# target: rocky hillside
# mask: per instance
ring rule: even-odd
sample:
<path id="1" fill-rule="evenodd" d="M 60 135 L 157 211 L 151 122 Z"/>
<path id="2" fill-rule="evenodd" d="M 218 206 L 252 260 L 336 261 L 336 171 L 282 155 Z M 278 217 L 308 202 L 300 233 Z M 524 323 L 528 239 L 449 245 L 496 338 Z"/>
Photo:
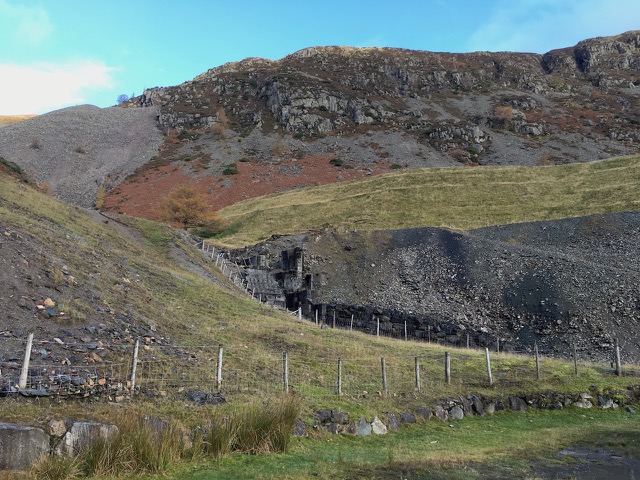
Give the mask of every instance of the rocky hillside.
<path id="1" fill-rule="evenodd" d="M 236 261 L 247 266 L 247 278 L 251 289 L 268 301 L 285 305 L 292 309 L 302 307 L 305 314 L 313 318 L 317 309 L 321 321 L 332 324 L 334 315 L 338 325 L 349 326 L 353 314 L 355 328 L 375 334 L 379 320 L 382 334 L 402 337 L 405 320 L 409 336 L 463 346 L 468 333 L 470 345 L 494 347 L 499 339 L 502 348 L 531 352 L 535 341 L 545 353 L 569 357 L 574 343 L 582 357 L 610 358 L 615 338 L 619 338 L 626 357 L 635 361 L 640 357 L 640 268 L 637 239 L 640 234 L 640 213 L 622 213 L 577 218 L 551 222 L 537 222 L 479 229 L 463 233 L 443 229 L 429 228 L 349 233 L 315 232 L 295 237 L 281 237 L 236 253 Z"/>
<path id="2" fill-rule="evenodd" d="M 106 203 L 110 208 L 133 214 L 157 218 L 156 208 L 165 191 L 178 182 L 194 182 L 215 209 L 248 197 L 299 187 L 361 177 L 397 168 L 502 164 L 536 165 L 588 161 L 637 151 L 640 84 L 640 30 L 612 37 L 588 39 L 573 47 L 554 50 L 543 55 L 510 52 L 453 54 L 385 48 L 311 47 L 275 61 L 252 58 L 214 68 L 178 86 L 149 89 L 127 103 L 128 120 L 104 121 L 117 115 L 117 108 L 96 110 L 88 116 L 71 108 L 0 129 L 0 156 L 33 172 L 62 198 L 88 206 L 95 197 L 96 183 L 114 187 Z M 66 185 L 71 171 L 82 176 L 72 185 Z M 53 116 L 61 122 L 60 130 L 52 127 Z M 123 178 L 137 168 L 124 183 Z"/>

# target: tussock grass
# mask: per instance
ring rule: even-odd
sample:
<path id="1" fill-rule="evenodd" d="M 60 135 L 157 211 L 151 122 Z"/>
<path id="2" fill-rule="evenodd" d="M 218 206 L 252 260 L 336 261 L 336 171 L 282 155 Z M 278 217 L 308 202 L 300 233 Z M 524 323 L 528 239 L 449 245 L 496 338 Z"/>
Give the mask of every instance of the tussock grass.
<path id="1" fill-rule="evenodd" d="M 5 125 L 7 125 L 20 122 L 34 117 L 38 115 L 32 114 L 28 114 L 26 115 L 0 115 L 0 126 Z"/>
<path id="2" fill-rule="evenodd" d="M 217 237 L 221 244 L 237 247 L 256 243 L 275 235 L 291 234 L 328 227 L 340 230 L 377 230 L 432 226 L 464 230 L 495 225 L 581 216 L 591 214 L 637 210 L 640 206 L 640 156 L 636 155 L 586 163 L 555 166 L 517 167 L 445 168 L 411 170 L 370 177 L 365 179 L 297 190 L 244 201 L 222 209 L 219 213 L 228 229 Z"/>

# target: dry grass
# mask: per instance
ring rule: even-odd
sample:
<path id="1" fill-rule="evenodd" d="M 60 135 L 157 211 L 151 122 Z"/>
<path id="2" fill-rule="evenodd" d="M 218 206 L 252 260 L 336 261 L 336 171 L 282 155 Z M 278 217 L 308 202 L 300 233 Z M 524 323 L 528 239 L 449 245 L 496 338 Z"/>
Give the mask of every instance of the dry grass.
<path id="1" fill-rule="evenodd" d="M 37 115 L 31 114 L 27 115 L 0 115 L 0 126 L 5 125 L 16 123 L 35 117 Z"/>
<path id="2" fill-rule="evenodd" d="M 328 226 L 338 230 L 380 230 L 428 226 L 445 227 L 464 230 L 494 225 L 565 218 L 592 214 L 636 210 L 640 207 L 640 155 L 585 163 L 556 166 L 518 167 L 446 168 L 402 171 L 360 180 L 298 190 L 245 201 L 222 209 L 219 214 L 228 227 L 219 238 L 221 244 L 234 247 L 257 243 L 275 234 L 290 234 L 313 230 Z"/>

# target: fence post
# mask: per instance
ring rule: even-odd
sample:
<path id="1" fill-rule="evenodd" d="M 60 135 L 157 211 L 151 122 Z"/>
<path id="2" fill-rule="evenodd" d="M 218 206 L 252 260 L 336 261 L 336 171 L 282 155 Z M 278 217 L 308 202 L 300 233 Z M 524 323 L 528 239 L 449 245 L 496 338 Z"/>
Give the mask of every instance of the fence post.
<path id="1" fill-rule="evenodd" d="M 407 326 L 407 322 L 405 319 L 404 324 L 404 338 L 406 342 L 408 339 Z"/>
<path id="2" fill-rule="evenodd" d="M 415 387 L 418 392 L 420 392 L 421 388 L 420 383 L 420 374 L 419 357 L 415 355 L 414 360 L 415 380 Z"/>
<path id="3" fill-rule="evenodd" d="M 315 312 L 315 324 L 318 325 L 318 311 L 316 307 Z"/>
<path id="4" fill-rule="evenodd" d="M 29 333 L 27 339 L 26 345 L 22 367 L 18 386 L 21 390 L 26 388 L 27 382 L 28 372 L 33 339 L 33 333 Z"/>
<path id="5" fill-rule="evenodd" d="M 288 354 L 285 350 L 285 352 L 283 352 L 283 377 L 284 389 L 285 393 L 289 393 L 289 382 L 288 361 Z"/>
<path id="6" fill-rule="evenodd" d="M 431 340 L 431 327 L 432 326 L 428 325 L 428 341 L 430 344 Z"/>
<path id="7" fill-rule="evenodd" d="M 488 348 L 485 348 L 486 362 L 488 379 L 490 388 L 492 385 L 493 387 L 493 381 L 492 377 L 491 366 L 489 350 Z"/>
<path id="8" fill-rule="evenodd" d="M 470 336 L 468 332 L 466 334 L 466 348 L 469 349 L 470 347 Z"/>
<path id="9" fill-rule="evenodd" d="M 301 320 L 302 320 L 302 309 L 301 305 L 298 309 L 298 319 Z"/>
<path id="10" fill-rule="evenodd" d="M 336 312 L 334 308 L 333 312 L 332 323 L 332 328 L 335 329 L 336 323 Z"/>
<path id="11" fill-rule="evenodd" d="M 534 344 L 535 361 L 536 365 L 536 377 L 538 381 L 540 378 L 540 373 L 539 354 L 537 342 L 537 340 Z"/>
<path id="12" fill-rule="evenodd" d="M 342 360 L 340 356 L 338 359 L 338 370 L 337 391 L 337 395 L 340 396 L 342 395 Z"/>
<path id="13" fill-rule="evenodd" d="M 219 345 L 218 353 L 217 372 L 216 378 L 217 390 L 219 392 L 221 391 L 222 377 L 222 373 L 223 351 L 223 346 Z"/>
<path id="14" fill-rule="evenodd" d="M 496 340 L 496 349 L 497 353 L 500 353 L 500 340 L 498 337 Z"/>
<path id="15" fill-rule="evenodd" d="M 353 328 L 354 314 L 351 315 L 350 327 L 350 331 L 352 331 Z"/>
<path id="16" fill-rule="evenodd" d="M 379 336 L 380 330 L 380 324 L 379 317 L 376 317 L 377 326 L 376 327 L 376 336 Z"/>
<path id="17" fill-rule="evenodd" d="M 574 342 L 573 347 L 573 354 L 574 366 L 575 374 L 577 377 L 578 373 L 577 354 L 577 352 L 576 345 Z"/>
<path id="18" fill-rule="evenodd" d="M 615 342 L 615 372 L 617 376 L 621 376 L 622 372 L 621 371 L 621 365 L 620 352 L 618 340 L 616 337 Z"/>
<path id="19" fill-rule="evenodd" d="M 386 397 L 388 393 L 387 383 L 386 366 L 385 358 L 381 356 L 382 381 L 382 387 L 383 393 Z"/>
<path id="20" fill-rule="evenodd" d="M 138 360 L 139 346 L 139 339 L 136 339 L 134 350 L 132 363 L 131 378 L 131 396 L 133 396 L 135 392 L 136 382 L 136 376 Z"/>
<path id="21" fill-rule="evenodd" d="M 447 384 L 450 384 L 451 380 L 450 361 L 450 354 L 449 352 L 445 352 L 445 379 Z"/>

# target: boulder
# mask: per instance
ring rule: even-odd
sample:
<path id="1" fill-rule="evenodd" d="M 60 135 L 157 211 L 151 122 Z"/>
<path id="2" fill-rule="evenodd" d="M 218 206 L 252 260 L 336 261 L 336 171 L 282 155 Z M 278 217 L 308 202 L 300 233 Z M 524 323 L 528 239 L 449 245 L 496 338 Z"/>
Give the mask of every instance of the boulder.
<path id="1" fill-rule="evenodd" d="M 464 412 L 462 408 L 462 407 L 455 405 L 449 412 L 449 418 L 452 420 L 462 420 L 464 417 Z"/>
<path id="2" fill-rule="evenodd" d="M 72 425 L 70 430 L 66 433 L 56 450 L 56 454 L 61 456 L 65 455 L 70 456 L 76 454 L 97 439 L 109 440 L 119 432 L 117 426 L 95 422 L 88 422 L 76 422 Z"/>
<path id="3" fill-rule="evenodd" d="M 376 435 L 382 435 L 387 434 L 388 431 L 386 425 L 376 416 L 371 424 L 371 432 Z"/>
<path id="4" fill-rule="evenodd" d="M 307 428 L 305 423 L 300 418 L 296 418 L 296 419 L 294 423 L 292 431 L 292 435 L 296 437 L 306 437 L 307 435 Z"/>
<path id="5" fill-rule="evenodd" d="M 527 404 L 522 398 L 513 396 L 508 398 L 509 404 L 509 408 L 514 412 L 525 412 L 527 409 Z"/>
<path id="6" fill-rule="evenodd" d="M 442 406 L 438 405 L 436 405 L 434 409 L 434 415 L 437 419 L 445 421 L 448 420 L 448 412 Z"/>
<path id="7" fill-rule="evenodd" d="M 415 422 L 415 416 L 409 413 L 403 413 L 401 414 L 400 415 L 400 419 L 402 423 L 410 424 L 414 424 Z"/>
<path id="8" fill-rule="evenodd" d="M 470 398 L 472 406 L 472 412 L 479 416 L 484 416 L 484 407 L 481 400 L 478 396 L 474 395 L 470 396 Z"/>
<path id="9" fill-rule="evenodd" d="M 581 399 L 571 404 L 574 406 L 578 408 L 588 409 L 593 407 L 593 405 L 589 399 Z"/>
<path id="10" fill-rule="evenodd" d="M 49 437 L 42 429 L 8 423 L 0 423 L 0 470 L 24 470 L 44 456 L 49 454 Z"/>
<path id="11" fill-rule="evenodd" d="M 367 436 L 371 435 L 372 431 L 372 425 L 367 422 L 365 418 L 361 417 L 360 417 L 356 423 L 355 426 L 355 435 L 358 436 Z"/>
<path id="12" fill-rule="evenodd" d="M 388 425 L 388 429 L 395 432 L 399 430 L 400 428 L 400 421 L 397 416 L 393 413 L 388 411 L 387 415 Z"/>
<path id="13" fill-rule="evenodd" d="M 345 425 L 349 423 L 349 415 L 346 413 L 339 410 L 331 410 L 330 414 L 330 418 L 332 422 L 340 424 Z"/>
<path id="14" fill-rule="evenodd" d="M 419 407 L 415 409 L 416 414 L 420 415 L 426 420 L 432 419 L 433 413 L 432 409 L 425 407 Z"/>

